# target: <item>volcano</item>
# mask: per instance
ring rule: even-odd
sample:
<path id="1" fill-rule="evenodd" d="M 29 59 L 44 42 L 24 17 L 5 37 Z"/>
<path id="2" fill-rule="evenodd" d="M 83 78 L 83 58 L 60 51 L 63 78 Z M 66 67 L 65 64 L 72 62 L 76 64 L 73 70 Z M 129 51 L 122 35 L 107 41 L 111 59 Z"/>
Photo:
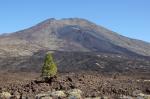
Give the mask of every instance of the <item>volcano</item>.
<path id="1" fill-rule="evenodd" d="M 36 25 L 26 29 L 5 35 L 1 35 L 0 38 L 0 55 L 3 56 L 24 56 L 31 55 L 39 50 L 45 50 L 67 51 L 72 52 L 70 51 L 85 52 L 98 52 L 113 53 L 117 53 L 131 55 L 135 55 L 150 56 L 150 44 L 146 42 L 139 40 L 129 38 L 118 34 L 101 26 L 95 24 L 85 19 L 77 18 L 69 18 L 57 20 L 53 18 L 50 18 Z"/>

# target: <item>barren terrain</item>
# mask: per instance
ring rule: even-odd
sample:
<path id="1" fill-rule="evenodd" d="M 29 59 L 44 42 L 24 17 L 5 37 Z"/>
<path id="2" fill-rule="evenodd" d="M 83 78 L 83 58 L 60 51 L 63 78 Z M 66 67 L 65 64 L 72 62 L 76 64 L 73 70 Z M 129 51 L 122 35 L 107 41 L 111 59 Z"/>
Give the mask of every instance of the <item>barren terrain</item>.
<path id="1" fill-rule="evenodd" d="M 150 80 L 149 74 L 141 74 L 137 75 L 133 74 L 100 74 L 96 72 L 85 72 L 65 73 L 59 73 L 56 78 L 49 82 L 42 82 L 39 73 L 27 73 L 23 72 L 25 73 L 1 73 L 0 78 L 0 91 L 6 91 L 11 93 L 12 94 L 18 93 L 21 95 L 29 97 L 29 99 L 34 99 L 35 95 L 39 94 L 38 93 L 50 91 L 55 90 L 67 90 L 76 88 L 82 90 L 83 92 L 83 97 L 93 97 L 107 95 L 105 96 L 115 97 L 121 95 L 133 96 L 133 92 L 137 90 L 139 90 L 146 94 L 150 94 L 150 81 L 147 80 Z"/>

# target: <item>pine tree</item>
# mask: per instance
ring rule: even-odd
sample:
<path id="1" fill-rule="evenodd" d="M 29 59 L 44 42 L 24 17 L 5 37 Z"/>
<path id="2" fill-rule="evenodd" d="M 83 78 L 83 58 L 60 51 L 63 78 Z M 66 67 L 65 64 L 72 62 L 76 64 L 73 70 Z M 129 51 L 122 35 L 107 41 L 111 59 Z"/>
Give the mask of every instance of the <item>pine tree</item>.
<path id="1" fill-rule="evenodd" d="M 56 64 L 55 64 L 51 53 L 47 53 L 45 57 L 44 64 L 42 68 L 42 78 L 45 80 L 49 80 L 49 79 L 54 77 L 57 73 L 57 68 Z"/>

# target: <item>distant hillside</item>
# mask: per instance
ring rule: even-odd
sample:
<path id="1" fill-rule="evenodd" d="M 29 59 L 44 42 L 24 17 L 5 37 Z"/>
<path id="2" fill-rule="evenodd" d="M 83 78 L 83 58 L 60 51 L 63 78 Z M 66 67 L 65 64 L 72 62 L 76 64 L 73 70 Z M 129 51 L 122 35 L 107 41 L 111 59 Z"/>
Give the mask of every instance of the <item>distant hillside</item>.
<path id="1" fill-rule="evenodd" d="M 36 52 L 40 50 L 48 50 L 69 51 L 90 52 L 94 52 L 117 53 L 129 55 L 135 56 L 133 55 L 139 55 L 150 56 L 150 44 L 146 42 L 125 37 L 111 31 L 101 26 L 95 24 L 87 20 L 78 18 L 72 18 L 57 20 L 52 18 L 44 21 L 30 28 L 13 33 L 5 35 L 0 36 L 0 53 L 1 57 L 12 56 L 31 56 Z"/>

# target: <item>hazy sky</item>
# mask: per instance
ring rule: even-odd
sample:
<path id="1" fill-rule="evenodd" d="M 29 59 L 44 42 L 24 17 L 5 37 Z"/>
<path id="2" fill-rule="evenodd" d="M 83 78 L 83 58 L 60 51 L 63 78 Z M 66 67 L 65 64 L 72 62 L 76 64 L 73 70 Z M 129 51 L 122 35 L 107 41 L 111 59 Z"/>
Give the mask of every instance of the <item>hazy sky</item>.
<path id="1" fill-rule="evenodd" d="M 28 27 L 32 26 L 48 18 L 59 18 L 57 19 L 64 18 L 75 17 L 84 18 L 96 23 L 121 34 L 126 36 L 143 40 L 150 42 L 150 0 L 0 0 L 0 33 L 5 33 L 14 32 L 18 30 L 24 29 Z"/>

